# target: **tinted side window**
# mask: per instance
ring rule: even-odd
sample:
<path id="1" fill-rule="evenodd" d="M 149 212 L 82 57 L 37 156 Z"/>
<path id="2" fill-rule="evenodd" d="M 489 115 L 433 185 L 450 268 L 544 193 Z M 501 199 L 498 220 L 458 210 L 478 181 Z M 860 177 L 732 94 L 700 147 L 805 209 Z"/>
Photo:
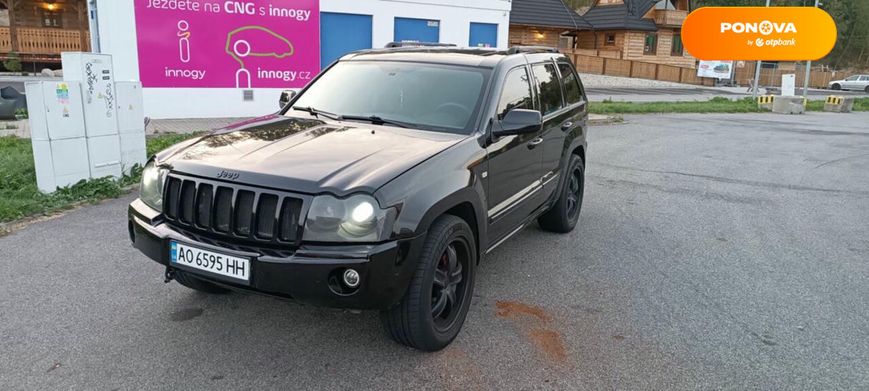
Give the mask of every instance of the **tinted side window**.
<path id="1" fill-rule="evenodd" d="M 563 106 L 562 100 L 561 87 L 554 64 L 536 64 L 531 67 L 537 81 L 540 95 L 540 101 L 541 105 L 540 110 L 544 116 L 558 110 Z"/>
<path id="2" fill-rule="evenodd" d="M 533 109 L 533 103 L 530 85 L 527 70 L 523 67 L 510 70 L 505 79 L 497 109 L 498 117 L 503 118 L 510 110 L 517 109 Z"/>
<path id="3" fill-rule="evenodd" d="M 562 84 L 564 88 L 564 93 L 566 102 L 568 105 L 580 102 L 582 99 L 582 93 L 578 82 L 578 78 L 576 74 L 573 70 L 573 67 L 566 63 L 559 62 L 558 65 L 562 78 Z"/>

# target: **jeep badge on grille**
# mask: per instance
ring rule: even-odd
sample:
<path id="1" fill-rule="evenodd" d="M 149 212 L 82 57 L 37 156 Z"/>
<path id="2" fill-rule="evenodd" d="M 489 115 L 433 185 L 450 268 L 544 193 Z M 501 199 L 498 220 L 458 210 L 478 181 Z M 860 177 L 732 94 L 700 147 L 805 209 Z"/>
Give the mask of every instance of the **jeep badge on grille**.
<path id="1" fill-rule="evenodd" d="M 235 172 L 230 172 L 223 170 L 217 174 L 217 178 L 220 179 L 224 179 L 233 180 L 237 179 L 240 175 L 239 173 Z"/>

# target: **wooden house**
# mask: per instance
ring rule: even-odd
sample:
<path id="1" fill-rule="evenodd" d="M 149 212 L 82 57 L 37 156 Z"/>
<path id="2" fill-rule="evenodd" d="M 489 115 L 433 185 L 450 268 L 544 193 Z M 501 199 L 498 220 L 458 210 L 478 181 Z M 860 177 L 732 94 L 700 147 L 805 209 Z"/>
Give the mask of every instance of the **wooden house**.
<path id="1" fill-rule="evenodd" d="M 0 0 L 0 59 L 5 59 L 16 52 L 24 63 L 59 63 L 61 51 L 89 51 L 90 39 L 88 32 L 87 0 Z"/>
<path id="2" fill-rule="evenodd" d="M 513 0 L 510 15 L 509 46 L 524 45 L 558 47 L 564 49 L 572 49 L 576 37 L 582 30 L 589 30 L 593 27 L 560 0 Z"/>
<path id="3" fill-rule="evenodd" d="M 690 10 L 689 0 L 596 0 L 587 12 L 581 17 L 592 26 L 592 30 L 578 33 L 577 48 L 592 51 L 598 56 L 686 67 L 695 67 L 695 58 L 685 51 L 681 39 L 681 27 Z"/>

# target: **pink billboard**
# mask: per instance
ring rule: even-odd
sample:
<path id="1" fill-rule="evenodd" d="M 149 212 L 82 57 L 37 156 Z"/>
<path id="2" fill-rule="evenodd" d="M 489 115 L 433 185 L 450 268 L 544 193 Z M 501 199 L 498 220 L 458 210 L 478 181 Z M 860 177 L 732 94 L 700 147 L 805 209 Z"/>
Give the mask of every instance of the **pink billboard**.
<path id="1" fill-rule="evenodd" d="M 140 78 L 144 87 L 229 88 L 301 88 L 318 73 L 320 53 L 319 42 L 319 0 L 134 0 L 138 48 Z"/>

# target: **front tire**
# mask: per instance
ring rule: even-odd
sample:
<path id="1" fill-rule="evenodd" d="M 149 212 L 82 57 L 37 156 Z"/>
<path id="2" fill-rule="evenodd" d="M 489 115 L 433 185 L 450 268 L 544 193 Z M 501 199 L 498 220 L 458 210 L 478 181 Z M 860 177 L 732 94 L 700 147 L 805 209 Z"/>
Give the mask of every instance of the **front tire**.
<path id="1" fill-rule="evenodd" d="M 190 289 L 209 294 L 224 294 L 229 292 L 229 290 L 198 278 L 186 272 L 176 269 L 174 271 L 174 279 L 180 284 Z"/>
<path id="2" fill-rule="evenodd" d="M 580 213 L 584 191 L 584 161 L 577 155 L 571 155 L 566 172 L 567 177 L 558 199 L 550 209 L 538 218 L 538 222 L 542 229 L 553 232 L 562 233 L 567 233 L 572 231 L 576 226 Z"/>
<path id="3" fill-rule="evenodd" d="M 841 90 L 841 85 L 837 83 L 833 83 L 831 87 L 832 90 Z"/>
<path id="4" fill-rule="evenodd" d="M 398 343 L 424 351 L 438 351 L 450 344 L 459 333 L 467 314 L 473 293 L 475 269 L 477 257 L 474 233 L 463 219 L 450 215 L 443 215 L 435 221 L 429 231 L 414 275 L 407 291 L 399 303 L 387 310 L 381 312 L 381 319 L 390 336 Z"/>
<path id="5" fill-rule="evenodd" d="M 864 88 L 864 92 L 869 93 L 869 85 L 868 85 Z"/>

